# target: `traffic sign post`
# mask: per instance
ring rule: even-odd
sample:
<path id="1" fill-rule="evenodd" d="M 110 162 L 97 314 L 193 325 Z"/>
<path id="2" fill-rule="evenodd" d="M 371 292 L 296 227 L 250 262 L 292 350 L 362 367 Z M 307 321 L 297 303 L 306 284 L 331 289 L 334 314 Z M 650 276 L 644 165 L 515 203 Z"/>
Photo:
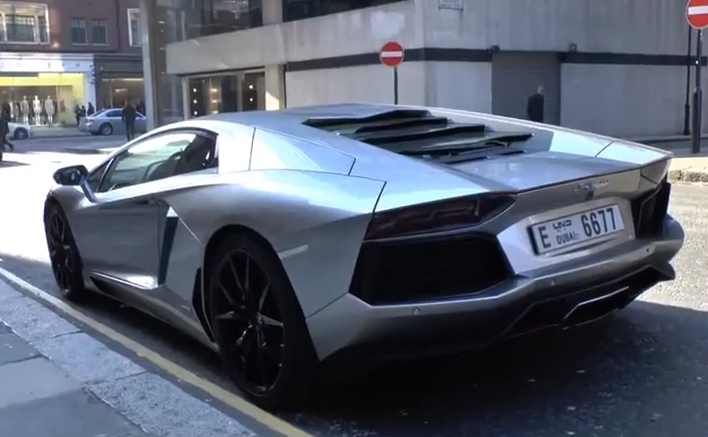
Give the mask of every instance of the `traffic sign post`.
<path id="1" fill-rule="evenodd" d="M 398 104 L 399 100 L 398 79 L 398 66 L 404 61 L 405 52 L 401 44 L 391 41 L 393 42 L 388 42 L 382 46 L 379 52 L 380 61 L 385 65 L 393 68 L 393 84 L 394 104 Z"/>
<path id="2" fill-rule="evenodd" d="M 686 18 L 690 26 L 697 30 L 696 52 L 695 87 L 693 95 L 693 120 L 691 134 L 692 153 L 700 153 L 701 145 L 702 117 L 702 80 L 701 76 L 702 68 L 702 33 L 703 29 L 708 28 L 708 0 L 688 0 L 686 8 Z"/>

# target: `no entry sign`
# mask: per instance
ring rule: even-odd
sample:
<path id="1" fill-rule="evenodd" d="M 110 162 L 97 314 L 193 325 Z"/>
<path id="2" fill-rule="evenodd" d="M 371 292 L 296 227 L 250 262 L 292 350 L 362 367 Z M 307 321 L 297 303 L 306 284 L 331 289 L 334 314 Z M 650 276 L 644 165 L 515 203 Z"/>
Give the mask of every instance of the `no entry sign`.
<path id="1" fill-rule="evenodd" d="M 690 26 L 698 30 L 702 30 L 708 27 L 708 0 L 689 0 L 686 7 L 686 18 Z"/>
<path id="2" fill-rule="evenodd" d="M 394 42 L 388 42 L 382 46 L 379 53 L 380 59 L 383 64 L 390 67 L 397 67 L 403 62 L 404 58 L 404 50 L 400 43 Z"/>

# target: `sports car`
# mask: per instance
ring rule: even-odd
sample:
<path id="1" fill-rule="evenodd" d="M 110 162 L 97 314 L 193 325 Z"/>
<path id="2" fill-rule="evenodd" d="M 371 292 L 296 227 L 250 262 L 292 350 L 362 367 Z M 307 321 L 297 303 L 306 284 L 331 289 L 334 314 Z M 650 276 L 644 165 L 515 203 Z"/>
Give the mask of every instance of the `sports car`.
<path id="1" fill-rule="evenodd" d="M 90 171 L 81 165 L 58 169 L 44 207 L 46 239 L 55 279 L 65 298 L 78 301 L 91 292 L 100 292 L 171 324 L 219 353 L 241 391 L 256 404 L 269 408 L 299 403 L 317 387 L 321 369 L 454 352 L 549 328 L 565 328 L 587 323 L 621 309 L 658 283 L 676 277 L 670 262 L 683 245 L 683 227 L 667 213 L 671 188 L 667 175 L 672 154 L 652 147 L 555 126 L 473 112 L 429 107 L 363 104 L 342 104 L 204 116 L 159 127 L 126 144 Z"/>

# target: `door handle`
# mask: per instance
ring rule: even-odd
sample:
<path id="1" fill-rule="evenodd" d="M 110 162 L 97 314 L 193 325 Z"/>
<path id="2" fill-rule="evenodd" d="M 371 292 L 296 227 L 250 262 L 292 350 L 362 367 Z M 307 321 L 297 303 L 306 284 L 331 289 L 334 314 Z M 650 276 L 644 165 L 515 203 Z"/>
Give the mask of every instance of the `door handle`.
<path id="1" fill-rule="evenodd" d="M 132 202 L 136 205 L 148 205 L 152 203 L 150 199 L 139 199 Z"/>

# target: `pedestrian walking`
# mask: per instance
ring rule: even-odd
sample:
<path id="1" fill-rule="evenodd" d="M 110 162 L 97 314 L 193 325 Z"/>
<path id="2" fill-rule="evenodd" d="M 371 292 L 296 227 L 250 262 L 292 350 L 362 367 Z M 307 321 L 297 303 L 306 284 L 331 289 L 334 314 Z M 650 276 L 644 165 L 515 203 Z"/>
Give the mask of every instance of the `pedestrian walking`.
<path id="1" fill-rule="evenodd" d="M 131 141 L 134 137 L 134 132 L 136 116 L 136 110 L 129 100 L 126 100 L 125 105 L 122 110 L 121 118 L 125 126 L 125 130 L 126 136 L 127 141 Z"/>
<path id="2" fill-rule="evenodd" d="M 0 107 L 0 129 L 2 134 L 2 138 L 0 146 L 1 148 L 5 149 L 6 145 L 9 151 L 14 151 L 15 147 L 14 144 L 10 143 L 8 139 L 10 133 L 10 129 L 9 124 L 12 119 L 10 103 L 4 101 Z"/>
<path id="3" fill-rule="evenodd" d="M 529 120 L 536 122 L 543 123 L 544 121 L 544 111 L 545 99 L 543 94 L 544 90 L 543 86 L 539 86 L 537 89 L 537 92 L 529 97 L 527 103 L 527 116 Z"/>

